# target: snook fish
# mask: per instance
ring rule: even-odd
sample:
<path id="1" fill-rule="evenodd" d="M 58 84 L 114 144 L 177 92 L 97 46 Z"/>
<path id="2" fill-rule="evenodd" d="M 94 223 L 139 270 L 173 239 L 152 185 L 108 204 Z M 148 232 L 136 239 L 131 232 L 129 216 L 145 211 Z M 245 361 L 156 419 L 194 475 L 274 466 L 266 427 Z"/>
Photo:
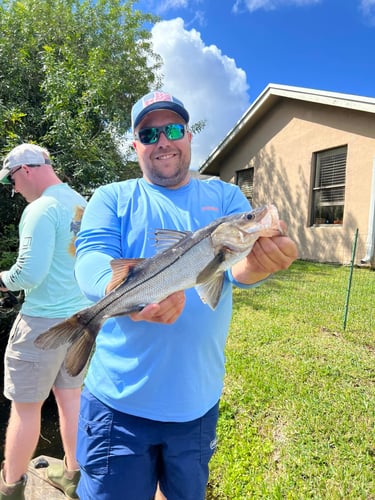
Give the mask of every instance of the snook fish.
<path id="1" fill-rule="evenodd" d="M 34 342 L 41 349 L 55 348 L 67 342 L 71 344 L 65 362 L 68 373 L 73 376 L 79 373 L 85 366 L 101 326 L 108 318 L 126 315 L 143 309 L 147 304 L 159 302 L 174 292 L 194 287 L 203 302 L 215 309 L 220 299 L 224 277 L 224 272 L 247 255 L 259 237 L 269 237 L 282 234 L 277 209 L 271 204 L 247 212 L 220 217 L 204 227 L 193 232 L 185 232 L 160 229 L 155 231 L 156 244 L 160 252 L 148 259 L 117 259 L 111 261 L 113 276 L 107 290 L 107 295 L 93 305 L 80 311 L 69 318 L 57 324 L 38 336 Z"/>

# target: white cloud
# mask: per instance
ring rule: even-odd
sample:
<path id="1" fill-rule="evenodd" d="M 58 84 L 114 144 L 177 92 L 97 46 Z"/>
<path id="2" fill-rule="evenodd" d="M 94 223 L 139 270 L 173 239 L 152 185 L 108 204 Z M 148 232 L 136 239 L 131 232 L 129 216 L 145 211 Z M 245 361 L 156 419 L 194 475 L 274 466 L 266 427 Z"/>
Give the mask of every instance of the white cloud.
<path id="1" fill-rule="evenodd" d="M 236 0 L 233 6 L 233 12 L 242 12 L 246 11 L 253 12 L 259 9 L 272 10 L 286 6 L 301 6 L 312 5 L 320 3 L 323 0 Z"/>
<path id="2" fill-rule="evenodd" d="M 177 18 L 172 20 L 159 22 L 152 28 L 152 34 L 154 49 L 162 58 L 164 62 L 161 72 L 163 76 L 163 89 L 171 93 L 183 101 L 190 114 L 190 124 L 206 119 L 206 125 L 203 131 L 193 136 L 191 168 L 196 169 L 201 164 L 237 122 L 249 106 L 248 86 L 245 72 L 236 66 L 235 60 L 223 54 L 219 48 L 214 45 L 207 46 L 202 40 L 200 33 L 196 29 L 186 30 L 182 18 Z"/>
<path id="3" fill-rule="evenodd" d="M 155 8 L 158 15 L 163 13 L 171 9 L 186 8 L 188 7 L 188 0 L 165 0 L 157 2 Z"/>
<path id="4" fill-rule="evenodd" d="M 375 24 L 375 0 L 361 0 L 360 4 L 360 8 L 362 12 L 367 19 L 371 24 Z"/>

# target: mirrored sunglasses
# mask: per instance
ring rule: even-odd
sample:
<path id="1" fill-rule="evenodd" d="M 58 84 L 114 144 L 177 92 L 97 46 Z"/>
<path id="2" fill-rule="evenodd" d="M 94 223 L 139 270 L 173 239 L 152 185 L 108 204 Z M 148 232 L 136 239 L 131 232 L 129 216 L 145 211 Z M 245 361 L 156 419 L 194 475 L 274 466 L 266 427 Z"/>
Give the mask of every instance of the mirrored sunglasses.
<path id="1" fill-rule="evenodd" d="M 175 123 L 177 124 L 170 124 L 160 127 L 152 127 L 144 128 L 135 133 L 135 139 L 146 145 L 154 144 L 158 142 L 161 132 L 163 132 L 168 140 L 173 141 L 182 139 L 184 137 L 187 127 L 183 124 Z"/>

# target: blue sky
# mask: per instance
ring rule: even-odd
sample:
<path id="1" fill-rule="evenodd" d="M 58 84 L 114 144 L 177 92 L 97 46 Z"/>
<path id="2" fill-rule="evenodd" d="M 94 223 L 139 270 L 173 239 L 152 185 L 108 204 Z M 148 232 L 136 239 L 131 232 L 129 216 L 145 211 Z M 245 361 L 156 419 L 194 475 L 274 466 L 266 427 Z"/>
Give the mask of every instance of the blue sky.
<path id="1" fill-rule="evenodd" d="M 191 115 L 191 123 L 206 119 L 206 126 L 203 132 L 194 137 L 192 167 L 196 169 L 239 120 L 243 114 L 269 83 L 297 86 L 370 97 L 375 97 L 375 0 L 140 0 L 134 7 L 160 16 L 162 20 L 152 30 L 154 49 L 162 56 L 164 88 L 183 100 Z"/>

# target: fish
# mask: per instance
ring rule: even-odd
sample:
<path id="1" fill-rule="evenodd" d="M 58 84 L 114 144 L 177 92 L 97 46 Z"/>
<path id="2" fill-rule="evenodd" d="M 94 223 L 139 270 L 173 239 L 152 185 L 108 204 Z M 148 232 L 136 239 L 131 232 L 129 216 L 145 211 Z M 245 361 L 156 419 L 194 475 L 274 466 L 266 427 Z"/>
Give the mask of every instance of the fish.
<path id="1" fill-rule="evenodd" d="M 154 234 L 157 251 L 155 255 L 149 258 L 131 259 L 114 259 L 110 262 L 112 270 L 112 277 L 107 289 L 107 294 L 97 302 L 51 327 L 36 338 L 34 344 L 41 349 L 54 349 L 66 343 L 70 344 L 65 361 L 66 370 L 72 377 L 81 372 L 88 362 L 98 334 L 104 322 L 109 318 L 127 315 L 142 310 L 146 305 L 159 302 L 175 292 L 195 287 L 200 299 L 213 310 L 217 307 L 222 291 L 225 271 L 248 255 L 259 237 L 270 237 L 283 234 L 277 209 L 272 203 L 245 212 L 224 216 L 193 232 L 164 229 L 157 229 Z"/>

